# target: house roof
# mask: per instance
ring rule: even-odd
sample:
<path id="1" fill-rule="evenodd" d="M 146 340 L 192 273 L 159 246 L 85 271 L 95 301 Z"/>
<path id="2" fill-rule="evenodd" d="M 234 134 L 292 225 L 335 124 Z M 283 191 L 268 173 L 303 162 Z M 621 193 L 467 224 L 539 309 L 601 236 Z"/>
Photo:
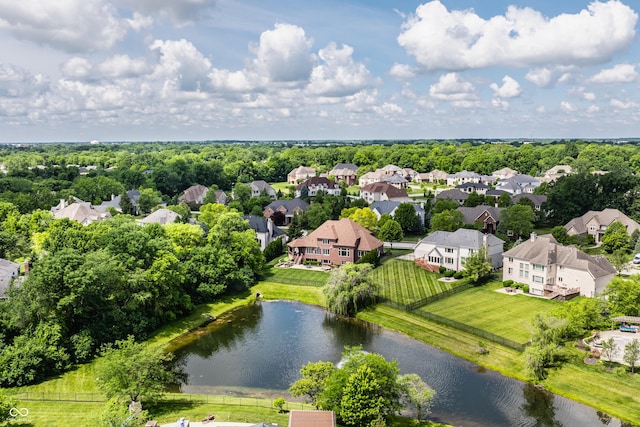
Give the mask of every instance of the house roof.
<path id="1" fill-rule="evenodd" d="M 463 220 L 465 224 L 473 224 L 485 211 L 488 212 L 491 217 L 498 221 L 500 213 L 504 208 L 482 205 L 474 207 L 461 207 L 457 208 L 463 215 Z"/>
<path id="2" fill-rule="evenodd" d="M 501 194 L 506 193 L 508 194 L 508 192 L 501 190 L 489 189 L 488 191 L 487 189 L 486 195 L 491 196 L 498 196 L 498 198 Z"/>
<path id="3" fill-rule="evenodd" d="M 384 201 L 376 201 L 372 203 L 369 207 L 372 211 L 375 210 L 381 215 L 386 214 L 390 214 L 403 202 L 391 200 L 386 200 Z M 423 216 L 424 208 L 420 204 L 412 203 L 412 207 L 413 206 L 417 214 Z"/>
<path id="4" fill-rule="evenodd" d="M 508 167 L 504 167 L 504 168 L 497 170 L 492 173 L 493 176 L 512 176 L 518 174 L 518 171 L 515 170 Z"/>
<path id="5" fill-rule="evenodd" d="M 373 236 L 369 230 L 348 218 L 343 218 L 339 220 L 328 220 L 307 236 L 294 240 L 287 244 L 291 247 L 315 247 L 318 240 L 324 239 L 328 239 L 335 242 L 333 246 L 350 247 L 365 251 L 369 251 L 383 246 L 383 242 Z"/>
<path id="6" fill-rule="evenodd" d="M 312 177 L 297 185 L 295 190 L 300 190 L 304 187 L 310 188 L 311 187 L 325 186 L 330 189 L 334 189 L 339 188 L 339 185 L 333 181 L 325 177 L 319 177 L 315 176 L 317 177 Z"/>
<path id="7" fill-rule="evenodd" d="M 599 225 L 607 226 L 616 221 L 621 222 L 627 229 L 627 233 L 630 234 L 636 229 L 640 229 L 640 224 L 630 218 L 623 213 L 616 209 L 607 208 L 602 211 L 589 211 L 582 216 L 571 220 L 565 225 L 565 229 L 570 230 L 571 228 L 575 229 L 576 233 L 581 234 L 587 233 L 586 225 L 594 219 Z"/>
<path id="8" fill-rule="evenodd" d="M 4 259 L 0 259 L 0 298 L 6 298 L 6 292 L 8 289 L 12 278 L 18 275 L 20 267 L 20 264 L 10 261 Z"/>
<path id="9" fill-rule="evenodd" d="M 206 186 L 198 184 L 187 188 L 184 192 L 184 194 L 178 197 L 178 201 L 193 202 L 198 202 L 202 200 L 206 195 L 209 190 Z"/>
<path id="10" fill-rule="evenodd" d="M 139 221 L 140 223 L 144 224 L 157 223 L 162 225 L 175 222 L 180 216 L 179 214 L 171 210 L 164 208 L 158 209 Z"/>
<path id="11" fill-rule="evenodd" d="M 269 208 L 274 211 L 275 211 L 283 207 L 287 213 L 292 212 L 298 208 L 304 212 L 310 205 L 300 198 L 295 198 L 290 200 L 284 199 L 275 201 L 266 206 L 265 209 Z"/>
<path id="12" fill-rule="evenodd" d="M 349 168 L 335 168 L 333 169 L 327 173 L 327 175 L 338 176 L 355 176 L 357 172 Z"/>
<path id="13" fill-rule="evenodd" d="M 462 178 L 480 178 L 479 174 L 475 172 L 463 170 L 463 171 L 448 175 L 449 178 L 457 179 Z"/>
<path id="14" fill-rule="evenodd" d="M 377 180 L 381 180 L 388 176 L 381 170 L 375 170 L 377 171 L 368 172 L 364 174 L 360 177 L 360 180 L 371 180 L 373 179 Z"/>
<path id="15" fill-rule="evenodd" d="M 254 180 L 248 184 L 252 189 L 260 191 L 265 191 L 269 192 L 270 191 L 274 191 L 273 187 L 270 186 L 266 181 L 262 180 Z"/>
<path id="16" fill-rule="evenodd" d="M 100 212 L 88 202 L 76 202 L 64 208 L 53 213 L 56 219 L 65 218 L 79 222 L 83 224 L 87 224 L 91 222 L 103 220 L 112 217 L 110 213 L 106 212 Z"/>
<path id="17" fill-rule="evenodd" d="M 462 247 L 466 248 L 479 249 L 483 247 L 485 238 L 486 236 L 488 246 L 492 246 L 505 243 L 504 241 L 493 235 L 489 234 L 484 234 L 478 230 L 464 229 L 459 229 L 453 232 L 443 231 L 435 231 L 419 241 L 416 247 L 424 243 L 433 244 L 437 246 L 454 247 Z"/>
<path id="18" fill-rule="evenodd" d="M 297 175 L 295 176 L 304 175 L 314 175 L 316 174 L 316 170 L 314 168 L 305 166 L 299 166 L 299 167 L 292 170 L 289 174 L 290 175 Z"/>
<path id="19" fill-rule="evenodd" d="M 288 427 L 336 427 L 336 417 L 334 411 L 321 411 L 317 410 L 313 411 L 291 410 L 289 414 L 289 422 Z"/>
<path id="20" fill-rule="evenodd" d="M 399 175 L 392 175 L 384 178 L 384 182 L 391 184 L 406 184 L 408 181 L 403 177 Z"/>
<path id="21" fill-rule="evenodd" d="M 556 165 L 545 172 L 545 175 L 553 175 L 564 174 L 568 174 L 572 172 L 572 169 L 570 165 Z"/>
<path id="22" fill-rule="evenodd" d="M 386 173 L 392 172 L 390 173 L 397 173 L 402 172 L 402 168 L 392 164 L 388 164 L 381 168 L 381 170 Z"/>
<path id="23" fill-rule="evenodd" d="M 598 256 L 594 257 L 587 254 L 573 246 L 564 246 L 559 244 L 551 234 L 539 236 L 533 234 L 531 238 L 507 251 L 502 256 L 525 260 L 531 263 L 543 265 L 556 264 L 575 269 L 586 271 L 590 273 L 592 277 L 597 278 L 615 274 L 616 270 L 610 262 L 603 256 Z"/>
<path id="24" fill-rule="evenodd" d="M 456 186 L 455 188 L 460 189 L 468 188 L 479 189 L 489 189 L 489 186 L 485 184 L 481 183 L 479 183 L 467 182 Z"/>
<path id="25" fill-rule="evenodd" d="M 358 166 L 352 163 L 337 163 L 339 164 L 335 165 L 334 170 L 339 169 L 349 169 L 353 171 L 354 173 L 357 172 Z"/>
<path id="26" fill-rule="evenodd" d="M 226 193 L 222 190 L 219 189 L 214 192 L 216 198 L 216 202 L 222 204 L 226 204 L 226 203 L 229 199 L 229 198 Z"/>
<path id="27" fill-rule="evenodd" d="M 242 218 L 248 221 L 250 228 L 254 230 L 258 233 L 269 233 L 268 222 L 269 220 L 263 217 L 259 217 L 251 215 L 246 215 L 242 217 Z M 272 237 L 276 237 L 286 234 L 280 228 L 276 226 L 272 223 L 273 230 Z"/>
<path id="28" fill-rule="evenodd" d="M 499 180 L 496 185 L 501 187 L 507 185 L 507 183 L 511 185 L 515 185 L 521 187 L 532 184 L 536 185 L 540 183 L 540 179 L 524 174 L 518 174 L 511 177 Z"/>
<path id="29" fill-rule="evenodd" d="M 387 197 L 392 198 L 408 197 L 408 193 L 403 189 L 399 189 L 388 183 L 384 182 L 375 182 L 377 183 L 372 183 L 360 188 L 360 191 L 363 191 L 373 193 L 383 193 L 387 195 Z"/>
<path id="30" fill-rule="evenodd" d="M 449 199 L 457 201 L 460 200 L 466 200 L 469 196 L 469 194 L 458 189 L 453 188 L 455 189 L 451 189 L 443 191 L 439 193 L 435 196 L 435 199 Z"/>

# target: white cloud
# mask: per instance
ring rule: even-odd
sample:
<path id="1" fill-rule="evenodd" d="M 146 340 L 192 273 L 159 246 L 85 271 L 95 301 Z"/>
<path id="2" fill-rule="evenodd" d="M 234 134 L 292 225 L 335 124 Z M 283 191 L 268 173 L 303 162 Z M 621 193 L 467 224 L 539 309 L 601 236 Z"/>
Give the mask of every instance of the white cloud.
<path id="1" fill-rule="evenodd" d="M 117 17 L 117 10 L 109 3 L 103 0 L 22 0 L 18 1 L 6 0 L 0 0 L 0 29 L 7 30 L 19 39 L 24 39 L 63 50 L 73 52 L 103 50 L 110 49 L 125 36 L 128 25 Z"/>
<path id="2" fill-rule="evenodd" d="M 570 103 L 566 101 L 562 101 L 560 104 L 560 107 L 562 111 L 567 112 L 572 112 L 576 111 L 576 107 Z"/>
<path id="3" fill-rule="evenodd" d="M 490 86 L 493 91 L 495 97 L 505 98 L 509 98 L 516 97 L 520 95 L 522 91 L 520 86 L 518 82 L 506 74 L 502 79 L 503 85 L 499 87 L 496 83 L 492 83 Z"/>
<path id="4" fill-rule="evenodd" d="M 48 79 L 41 75 L 34 75 L 22 68 L 9 64 L 0 64 L 0 97 L 17 98 L 38 94 L 48 89 L 49 83 Z"/>
<path id="5" fill-rule="evenodd" d="M 419 6 L 414 14 L 403 25 L 403 31 L 398 37 L 398 43 L 427 70 L 457 70 L 474 69 L 495 66 L 513 66 L 520 67 L 562 64 L 595 64 L 607 61 L 615 54 L 627 48 L 634 40 L 637 15 L 631 8 L 616 0 L 605 2 L 594 2 L 577 14 L 563 14 L 549 18 L 530 8 L 509 7 L 505 15 L 495 16 L 485 21 L 471 9 L 449 11 L 441 2 L 436 0 Z"/>
<path id="6" fill-rule="evenodd" d="M 461 79 L 457 73 L 448 73 L 441 76 L 439 80 L 436 84 L 430 86 L 429 94 L 432 98 L 443 101 L 450 102 L 454 107 L 469 108 L 477 105 L 478 97 L 475 92 L 475 89 L 472 83 Z"/>
<path id="7" fill-rule="evenodd" d="M 610 101 L 610 105 L 615 108 L 620 109 L 626 110 L 629 109 L 635 109 L 639 107 L 640 105 L 639 103 L 632 101 L 622 101 L 617 99 L 613 99 Z"/>
<path id="8" fill-rule="evenodd" d="M 613 68 L 605 69 L 590 78 L 589 81 L 593 83 L 630 83 L 638 80 L 639 76 L 635 69 L 635 65 L 631 64 L 616 64 Z"/>
<path id="9" fill-rule="evenodd" d="M 254 66 L 258 74 L 266 76 L 273 82 L 298 82 L 308 80 L 314 65 L 315 59 L 310 52 L 312 41 L 307 38 L 303 29 L 297 26 L 288 24 L 276 24 L 274 29 L 265 31 L 261 34 L 259 45 L 253 48 L 256 55 Z"/>
<path id="10" fill-rule="evenodd" d="M 149 71 L 149 67 L 145 60 L 140 58 L 132 58 L 127 55 L 116 55 L 101 63 L 98 67 L 101 76 L 109 78 L 127 78 L 136 77 L 146 73 Z"/>
<path id="11" fill-rule="evenodd" d="M 116 0 L 117 3 L 127 6 L 136 11 L 148 16 L 156 15 L 161 16 L 167 16 L 173 21 L 179 25 L 189 24 L 210 18 L 217 3 L 217 0 Z"/>
<path id="12" fill-rule="evenodd" d="M 591 114 L 596 113 L 600 111 L 600 107 L 596 105 L 590 105 L 587 110 L 587 113 Z"/>
<path id="13" fill-rule="evenodd" d="M 539 87 L 544 88 L 552 86 L 555 82 L 552 71 L 548 68 L 544 67 L 542 68 L 537 68 L 529 71 L 525 76 L 527 80 Z"/>
<path id="14" fill-rule="evenodd" d="M 582 95 L 585 100 L 589 101 L 593 101 L 597 98 L 596 97 L 595 93 L 591 92 L 584 92 Z"/>
<path id="15" fill-rule="evenodd" d="M 498 98 L 493 98 L 491 102 L 492 106 L 497 109 L 504 111 L 508 110 L 510 105 L 508 101 Z"/>
<path id="16" fill-rule="evenodd" d="M 371 87 L 376 84 L 376 80 L 371 75 L 368 69 L 361 63 L 357 63 L 352 59 L 353 52 L 353 48 L 344 44 L 340 49 L 333 42 L 325 48 L 319 51 L 318 56 L 324 63 L 317 66 L 313 70 L 308 88 L 308 93 L 331 97 L 341 97 L 351 95 L 360 91 Z"/>
<path id="17" fill-rule="evenodd" d="M 172 40 L 167 41 L 157 40 L 151 44 L 150 49 L 159 52 L 159 61 L 153 72 L 154 77 L 162 81 L 165 94 L 169 91 L 175 90 L 193 92 L 204 91 L 208 86 L 211 64 L 209 60 L 203 56 L 192 43 L 184 39 L 176 41 Z"/>
<path id="18" fill-rule="evenodd" d="M 411 79 L 417 75 L 417 70 L 413 67 L 409 65 L 405 64 L 399 64 L 395 63 L 391 68 L 389 72 L 389 75 L 398 79 Z"/>
<path id="19" fill-rule="evenodd" d="M 89 60 L 85 58 L 79 57 L 72 57 L 61 65 L 61 70 L 63 77 L 71 79 L 78 79 L 83 80 L 92 78 L 93 70 L 93 66 Z"/>

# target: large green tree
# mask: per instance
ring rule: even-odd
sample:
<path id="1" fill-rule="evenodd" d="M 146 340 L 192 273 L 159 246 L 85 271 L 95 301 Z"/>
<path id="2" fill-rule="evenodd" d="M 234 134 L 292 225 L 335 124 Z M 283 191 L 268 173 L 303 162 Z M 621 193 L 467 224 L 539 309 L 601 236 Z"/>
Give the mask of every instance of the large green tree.
<path id="1" fill-rule="evenodd" d="M 474 253 L 467 256 L 463 264 L 464 266 L 463 275 L 468 278 L 470 282 L 476 285 L 480 284 L 487 280 L 491 275 L 492 270 L 492 266 L 488 257 L 487 249 L 482 248 Z"/>
<path id="2" fill-rule="evenodd" d="M 370 279 L 369 274 L 372 270 L 373 266 L 369 264 L 360 264 L 346 263 L 339 268 L 331 271 L 327 284 L 323 289 L 324 294 L 326 298 L 328 309 L 334 313 L 345 316 L 354 316 L 358 311 L 375 301 L 375 296 L 378 289 L 378 285 Z"/>
<path id="3" fill-rule="evenodd" d="M 404 233 L 417 233 L 422 231 L 423 226 L 413 204 L 406 202 L 400 204 L 396 209 L 393 216 L 394 220 L 398 222 L 401 226 Z"/>
<path id="4" fill-rule="evenodd" d="M 500 216 L 500 222 L 498 226 L 498 231 L 502 234 L 508 234 L 509 230 L 517 238 L 528 237 L 534 228 L 535 214 L 534 210 L 529 206 L 521 204 L 515 204 L 501 211 Z"/>
<path id="5" fill-rule="evenodd" d="M 618 221 L 613 221 L 607 228 L 602 238 L 602 249 L 609 254 L 612 254 L 617 251 L 630 252 L 630 237 L 624 225 Z"/>
<path id="6" fill-rule="evenodd" d="M 318 362 L 310 362 L 302 367 L 300 371 L 301 378 L 294 382 L 289 389 L 292 396 L 297 397 L 304 396 L 307 402 L 319 409 L 319 399 L 324 390 L 326 381 L 336 370 L 336 366 L 331 362 L 326 362 L 320 361 Z"/>
<path id="7" fill-rule="evenodd" d="M 441 212 L 434 214 L 431 219 L 430 223 L 432 231 L 454 231 L 460 228 L 464 225 L 464 219 L 463 215 L 460 211 L 456 210 L 445 210 Z"/>
<path id="8" fill-rule="evenodd" d="M 416 374 L 406 374 L 398 376 L 398 383 L 400 387 L 401 401 L 404 407 L 413 408 L 416 410 L 416 418 L 419 420 L 423 420 L 425 416 L 429 414 L 432 402 L 436 392 L 430 387 Z"/>
<path id="9" fill-rule="evenodd" d="M 382 240 L 386 242 L 391 242 L 392 246 L 393 242 L 403 240 L 404 236 L 401 225 L 396 221 L 392 219 L 388 219 L 390 220 L 386 220 L 380 228 L 378 233 L 378 237 Z"/>

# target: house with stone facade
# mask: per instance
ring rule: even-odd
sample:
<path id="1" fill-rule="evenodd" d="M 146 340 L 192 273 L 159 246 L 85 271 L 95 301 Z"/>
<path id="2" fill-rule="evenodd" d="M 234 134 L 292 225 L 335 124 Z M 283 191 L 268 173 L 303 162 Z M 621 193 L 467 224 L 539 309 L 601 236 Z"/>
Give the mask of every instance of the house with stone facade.
<path id="1" fill-rule="evenodd" d="M 309 208 L 309 204 L 300 198 L 296 198 L 292 199 L 288 199 L 276 200 L 265 207 L 263 214 L 264 218 L 271 218 L 277 211 L 284 215 L 284 221 L 282 225 L 289 225 L 294 215 L 298 214 L 301 215 Z"/>
<path id="2" fill-rule="evenodd" d="M 305 166 L 301 166 L 291 171 L 287 176 L 287 182 L 291 185 L 296 185 L 303 181 L 316 176 L 316 170 L 313 168 Z"/>
<path id="3" fill-rule="evenodd" d="M 575 218 L 570 221 L 564 226 L 569 235 L 592 235 L 596 243 L 600 243 L 604 234 L 609 226 L 614 222 L 619 222 L 623 224 L 627 230 L 627 234 L 631 235 L 635 230 L 640 229 L 640 225 L 635 221 L 617 209 L 612 209 L 608 208 L 601 211 L 589 211 L 580 217 Z"/>
<path id="4" fill-rule="evenodd" d="M 484 205 L 479 205 L 475 207 L 460 207 L 456 209 L 463 214 L 464 224 L 472 225 L 479 224 L 481 225 L 481 232 L 486 233 L 495 234 L 500 220 L 500 214 L 504 208 Z"/>
<path id="5" fill-rule="evenodd" d="M 325 194 L 331 194 L 329 195 L 339 196 L 341 190 L 339 185 L 335 182 L 325 177 L 314 177 L 308 179 L 300 183 L 296 186 L 295 197 L 302 197 L 303 193 L 303 189 L 306 188 L 307 196 L 314 197 L 320 190 Z"/>

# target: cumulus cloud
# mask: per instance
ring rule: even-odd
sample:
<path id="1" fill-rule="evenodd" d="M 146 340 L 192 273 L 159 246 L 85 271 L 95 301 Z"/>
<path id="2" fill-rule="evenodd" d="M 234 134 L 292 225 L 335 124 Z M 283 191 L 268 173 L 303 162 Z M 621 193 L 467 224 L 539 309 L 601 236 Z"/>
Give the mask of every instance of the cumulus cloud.
<path id="1" fill-rule="evenodd" d="M 461 79 L 457 73 L 448 73 L 440 77 L 439 81 L 435 84 L 430 86 L 429 95 L 433 98 L 438 100 L 450 102 L 453 106 L 466 108 L 474 106 L 478 98 L 475 92 L 475 89 L 472 83 Z"/>
<path id="2" fill-rule="evenodd" d="M 498 86 L 496 83 L 492 83 L 490 86 L 493 91 L 495 97 L 504 98 L 511 98 L 519 96 L 522 93 L 521 88 L 518 82 L 506 74 L 501 81 L 503 82 L 502 86 Z"/>
<path id="3" fill-rule="evenodd" d="M 179 25 L 189 24 L 210 18 L 212 15 L 218 0 L 116 0 L 118 4 L 124 5 L 145 15 L 150 16 L 166 16 Z"/>
<path id="4" fill-rule="evenodd" d="M 554 81 L 552 71 L 548 68 L 544 67 L 542 68 L 537 68 L 529 71 L 525 76 L 527 80 L 539 87 L 549 87 L 553 85 Z"/>
<path id="5" fill-rule="evenodd" d="M 631 64 L 616 64 L 613 68 L 605 69 L 590 78 L 589 81 L 593 83 L 601 83 L 605 84 L 612 83 L 630 83 L 638 80 L 639 76 L 635 69 L 635 65 Z"/>
<path id="6" fill-rule="evenodd" d="M 562 111 L 567 112 L 572 112 L 576 111 L 576 107 L 570 103 L 566 101 L 562 101 L 560 104 L 560 107 Z"/>
<path id="7" fill-rule="evenodd" d="M 271 82 L 296 82 L 308 80 L 314 65 L 315 59 L 310 52 L 312 41 L 307 38 L 303 29 L 297 26 L 288 24 L 276 24 L 274 29 L 265 31 L 261 34 L 258 46 L 252 47 L 257 57 L 254 61 L 254 67 L 259 74 L 267 76 Z"/>
<path id="8" fill-rule="evenodd" d="M 101 76 L 109 78 L 127 78 L 136 77 L 146 73 L 149 71 L 149 66 L 143 58 L 132 58 L 127 55 L 115 55 L 101 63 L 98 67 Z"/>
<path id="9" fill-rule="evenodd" d="M 586 9 L 574 14 L 563 14 L 549 18 L 530 8 L 509 7 L 504 15 L 495 16 L 487 20 L 480 17 L 472 9 L 450 11 L 439 1 L 435 0 L 419 6 L 414 14 L 405 21 L 402 32 L 396 40 L 425 70 L 456 70 L 475 69 L 496 66 L 513 66 L 520 67 L 562 64 L 597 64 L 611 59 L 613 55 L 626 49 L 634 40 L 637 15 L 631 8 L 616 0 L 591 3 Z"/>
<path id="10" fill-rule="evenodd" d="M 417 75 L 417 70 L 413 67 L 409 65 L 405 64 L 399 64 L 395 63 L 391 68 L 388 74 L 398 79 L 411 79 Z"/>
<path id="11" fill-rule="evenodd" d="M 352 57 L 353 53 L 353 48 L 344 44 L 340 49 L 335 43 L 331 43 L 325 48 L 320 50 L 318 54 L 323 63 L 314 68 L 309 82 L 308 91 L 313 94 L 332 97 L 340 97 L 350 95 L 375 85 L 376 81 L 371 75 L 368 69 L 361 63 L 355 62 Z"/>
<path id="12" fill-rule="evenodd" d="M 18 2 L 6 0 L 0 0 L 0 28 L 8 31 L 18 38 L 32 41 L 39 44 L 46 45 L 66 51 L 75 52 L 105 50 L 112 48 L 115 44 L 124 38 L 128 25 L 117 17 L 117 10 L 109 3 L 103 0 L 62 0 L 58 1 L 42 0 L 22 0 Z"/>
<path id="13" fill-rule="evenodd" d="M 14 65 L 0 63 L 0 97 L 16 98 L 33 95 L 39 93 L 48 89 L 49 83 L 48 79 L 41 75 L 34 75 L 22 68 Z"/>
<path id="14" fill-rule="evenodd" d="M 61 70 L 63 77 L 70 79 L 78 79 L 82 80 L 87 79 L 92 77 L 93 66 L 89 60 L 85 58 L 79 57 L 73 57 L 62 63 Z"/>
<path id="15" fill-rule="evenodd" d="M 617 99 L 613 99 L 610 101 L 610 105 L 614 108 L 627 110 L 625 109 L 635 109 L 639 107 L 640 105 L 639 103 L 632 101 L 622 101 Z"/>
<path id="16" fill-rule="evenodd" d="M 208 86 L 211 63 L 192 43 L 184 39 L 176 40 L 171 40 L 167 41 L 157 40 L 151 44 L 150 49 L 159 53 L 159 61 L 153 72 L 154 77 L 164 81 L 164 90 L 174 90 L 195 92 L 205 90 Z"/>

